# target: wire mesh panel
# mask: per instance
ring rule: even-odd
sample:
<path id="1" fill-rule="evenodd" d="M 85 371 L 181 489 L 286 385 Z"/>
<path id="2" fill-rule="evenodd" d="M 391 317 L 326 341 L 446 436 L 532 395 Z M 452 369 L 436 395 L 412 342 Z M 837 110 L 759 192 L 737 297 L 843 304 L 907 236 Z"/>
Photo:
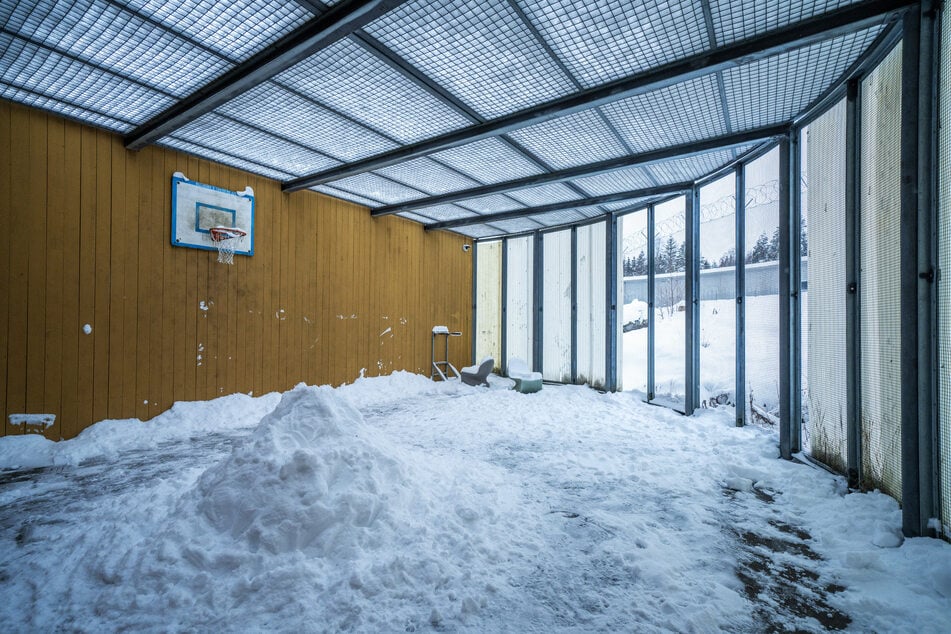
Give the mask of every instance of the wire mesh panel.
<path id="1" fill-rule="evenodd" d="M 939 392 L 940 396 L 938 449 L 939 501 L 940 516 L 945 537 L 951 535 L 951 11 L 945 9 L 942 13 L 940 56 L 939 113 L 938 161 L 939 207 L 939 268 L 941 272 L 938 289 L 939 305 Z"/>
<path id="2" fill-rule="evenodd" d="M 604 386 L 606 378 L 606 223 L 601 222 L 577 228 L 577 382 L 600 388 Z"/>
<path id="3" fill-rule="evenodd" d="M 475 244 L 477 262 L 476 271 L 475 358 L 477 362 L 486 357 L 492 357 L 496 362 L 496 367 L 500 367 L 502 358 L 501 343 L 502 314 L 501 307 L 501 283 L 502 241 L 480 242 Z"/>
<path id="4" fill-rule="evenodd" d="M 897 149 L 900 145 L 901 69 L 901 48 L 899 44 L 862 83 L 861 150 L 860 295 L 862 475 L 863 483 L 883 490 L 901 501 L 901 450 L 900 427 L 901 382 L 900 365 L 901 328 L 900 291 L 900 157 Z"/>
<path id="5" fill-rule="evenodd" d="M 543 279 L 543 375 L 545 380 L 567 383 L 571 382 L 571 324 L 572 315 L 571 306 L 571 285 L 572 271 L 571 248 L 571 230 L 563 230 L 543 235 L 543 260 L 544 264 Z"/>
<path id="6" fill-rule="evenodd" d="M 736 315 L 735 303 L 736 287 L 736 227 L 735 174 L 730 174 L 700 188 L 700 273 L 699 277 L 700 349 L 700 405 L 713 408 L 723 405 L 735 405 Z"/>
<path id="7" fill-rule="evenodd" d="M 506 345 L 503 353 L 506 357 L 506 364 L 513 359 L 522 359 L 533 371 L 533 312 L 534 308 L 533 295 L 533 238 L 529 237 L 511 238 L 506 242 L 507 258 L 506 278 L 504 282 L 506 290 L 506 309 L 505 313 Z"/>
<path id="8" fill-rule="evenodd" d="M 653 315 L 655 322 L 655 388 L 654 393 L 656 401 L 682 411 L 685 407 L 685 342 L 686 338 L 685 311 L 685 200 L 682 195 L 655 207 L 654 242 L 655 301 Z"/>
<path id="9" fill-rule="evenodd" d="M 803 235 L 800 242 L 808 257 L 803 258 L 801 303 L 802 307 L 802 366 L 804 370 L 802 412 L 806 423 L 803 429 L 803 449 L 817 459 L 841 473 L 847 472 L 847 349 L 846 320 L 847 300 L 846 243 L 846 103 L 842 101 L 807 126 L 802 136 L 802 173 L 805 181 L 802 190 Z M 810 267 L 818 273 L 812 277 L 807 276 Z"/>
<path id="10" fill-rule="evenodd" d="M 648 351 L 648 324 L 650 317 L 648 298 L 648 265 L 647 261 L 648 233 L 647 210 L 643 209 L 621 217 L 622 292 L 618 296 L 622 298 L 621 329 L 621 353 L 622 365 L 620 374 L 623 388 L 641 393 L 645 399 L 648 392 L 648 371 L 647 367 Z"/>
<path id="11" fill-rule="evenodd" d="M 768 426 L 777 425 L 779 415 L 779 353 L 780 349 L 779 316 L 779 198 L 778 194 L 779 150 L 775 149 L 745 166 L 745 271 L 746 294 L 744 298 L 746 345 L 745 349 L 746 387 L 746 420 Z"/>

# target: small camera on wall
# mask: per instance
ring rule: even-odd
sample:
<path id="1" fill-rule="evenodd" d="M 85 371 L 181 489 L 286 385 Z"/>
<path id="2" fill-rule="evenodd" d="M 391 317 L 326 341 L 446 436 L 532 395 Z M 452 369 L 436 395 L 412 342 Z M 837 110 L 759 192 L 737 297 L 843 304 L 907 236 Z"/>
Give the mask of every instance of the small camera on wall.
<path id="1" fill-rule="evenodd" d="M 462 248 L 464 252 L 469 252 L 471 248 L 471 245 L 467 243 L 463 244 Z"/>

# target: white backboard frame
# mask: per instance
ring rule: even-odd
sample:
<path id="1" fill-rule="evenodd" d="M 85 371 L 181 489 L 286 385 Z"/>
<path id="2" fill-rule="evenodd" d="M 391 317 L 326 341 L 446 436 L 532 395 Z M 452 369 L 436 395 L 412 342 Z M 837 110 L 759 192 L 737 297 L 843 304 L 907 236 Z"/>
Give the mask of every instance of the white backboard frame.
<path id="1" fill-rule="evenodd" d="M 189 180 L 179 173 L 172 176 L 172 195 L 171 244 L 175 246 L 217 251 L 208 229 L 217 226 L 234 227 L 245 231 L 247 235 L 243 242 L 243 247 L 235 250 L 236 255 L 254 256 L 254 196 L 250 186 L 243 192 L 236 192 Z"/>

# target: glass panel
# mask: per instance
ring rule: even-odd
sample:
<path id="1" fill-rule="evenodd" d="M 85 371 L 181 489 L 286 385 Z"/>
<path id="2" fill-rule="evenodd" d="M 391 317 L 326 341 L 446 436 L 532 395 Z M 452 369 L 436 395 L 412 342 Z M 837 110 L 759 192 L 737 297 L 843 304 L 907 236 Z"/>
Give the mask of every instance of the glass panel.
<path id="1" fill-rule="evenodd" d="M 939 215 L 939 268 L 941 272 L 938 289 L 939 307 L 939 388 L 940 395 L 938 456 L 939 466 L 939 500 L 940 516 L 945 536 L 951 535 L 951 335 L 951 277 L 951 203 L 951 11 L 945 10 L 942 14 L 942 33 L 940 70 L 939 101 L 940 106 L 938 147 Z"/>
<path id="2" fill-rule="evenodd" d="M 655 304 L 654 308 L 655 328 L 655 400 L 679 410 L 685 409 L 685 274 L 685 198 L 681 196 L 655 207 L 654 253 L 653 263 L 655 274 Z"/>
<path id="3" fill-rule="evenodd" d="M 491 242 L 478 242 L 475 246 L 477 259 L 476 284 L 476 312 L 475 363 L 489 356 L 495 359 L 497 369 L 501 364 L 502 355 L 501 346 L 501 272 L 502 244 L 500 240 Z"/>
<path id="4" fill-rule="evenodd" d="M 577 321 L 577 381 L 599 388 L 604 386 L 606 367 L 605 353 L 606 341 L 606 245 L 605 222 L 577 228 Z"/>
<path id="5" fill-rule="evenodd" d="M 646 400 L 648 391 L 648 370 L 647 366 L 649 309 L 648 300 L 648 266 L 647 259 L 648 237 L 648 212 L 644 209 L 620 218 L 622 242 L 621 256 L 622 262 L 622 291 L 618 294 L 622 299 L 623 308 L 620 316 L 621 328 L 622 385 L 624 389 L 639 392 Z"/>
<path id="6" fill-rule="evenodd" d="M 778 163 L 779 152 L 777 147 L 745 167 L 745 237 L 745 281 L 746 295 L 744 299 L 746 343 L 745 349 L 746 379 L 746 421 L 775 427 L 779 416 L 779 273 L 778 265 L 779 223 Z"/>
<path id="7" fill-rule="evenodd" d="M 543 235 L 543 254 L 544 262 L 543 285 L 543 375 L 545 380 L 567 383 L 571 383 L 571 322 L 572 318 L 571 303 L 571 284 L 572 272 L 571 249 L 571 230 L 565 230 Z"/>
<path id="8" fill-rule="evenodd" d="M 504 351 L 507 363 L 513 359 L 519 359 L 525 362 L 528 367 L 533 370 L 533 242 L 533 237 L 510 238 L 506 243 L 507 255 L 506 292 L 506 347 Z"/>
<path id="9" fill-rule="evenodd" d="M 901 336 L 900 285 L 900 157 L 897 149 L 900 145 L 901 67 L 901 48 L 900 44 L 862 83 L 861 152 L 860 282 L 859 286 L 861 355 L 861 375 L 862 479 L 866 486 L 879 488 L 900 501 L 901 494 L 900 389 L 900 352 Z"/>
<path id="10" fill-rule="evenodd" d="M 801 241 L 803 254 L 801 273 L 803 400 L 803 451 L 843 474 L 847 471 L 847 349 L 846 329 L 847 291 L 846 251 L 846 104 L 843 100 L 804 129 L 801 137 L 802 175 L 802 213 L 803 221 Z M 810 264 L 821 274 L 812 279 L 807 276 Z"/>
<path id="11" fill-rule="evenodd" d="M 736 228 L 735 173 L 730 174 L 700 189 L 700 273 L 699 277 L 700 321 L 700 397 L 702 406 L 713 407 L 735 405 L 736 263 Z"/>

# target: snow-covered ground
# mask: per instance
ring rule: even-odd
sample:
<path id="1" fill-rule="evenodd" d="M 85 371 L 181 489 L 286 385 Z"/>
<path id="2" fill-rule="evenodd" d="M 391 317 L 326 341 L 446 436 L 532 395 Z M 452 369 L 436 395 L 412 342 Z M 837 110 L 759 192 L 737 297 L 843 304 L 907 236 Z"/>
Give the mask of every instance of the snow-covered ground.
<path id="1" fill-rule="evenodd" d="M 687 417 L 642 403 L 631 393 L 603 394 L 579 386 L 549 387 L 534 395 L 466 386 L 400 373 L 335 389 L 300 386 L 282 395 L 230 396 L 203 403 L 181 403 L 152 421 L 103 421 L 72 440 L 54 444 L 36 436 L 0 437 L 0 619 L 4 631 L 455 631 L 486 632 L 617 631 L 820 631 L 826 626 L 864 632 L 942 632 L 951 624 L 951 545 L 935 539 L 900 539 L 900 512 L 894 500 L 877 493 L 849 493 L 841 479 L 802 464 L 778 460 L 774 434 L 758 427 L 735 428 L 730 414 L 718 408 Z"/>

